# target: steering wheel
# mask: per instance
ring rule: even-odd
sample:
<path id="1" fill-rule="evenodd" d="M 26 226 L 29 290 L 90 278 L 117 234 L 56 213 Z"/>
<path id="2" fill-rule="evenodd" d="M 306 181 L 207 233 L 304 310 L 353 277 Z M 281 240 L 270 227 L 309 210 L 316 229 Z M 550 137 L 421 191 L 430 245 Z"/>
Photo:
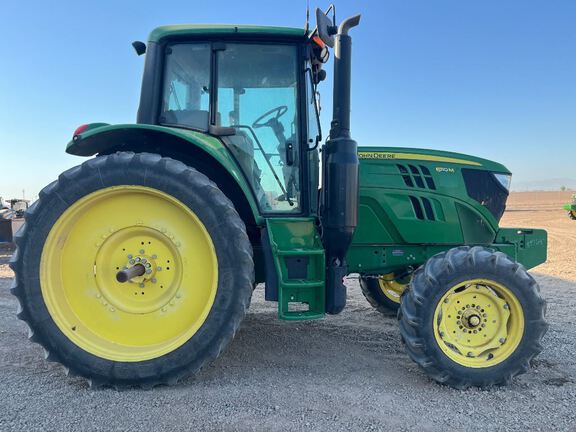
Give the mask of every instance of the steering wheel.
<path id="1" fill-rule="evenodd" d="M 281 117 L 287 112 L 288 108 L 286 105 L 282 105 L 268 111 L 259 117 L 253 122 L 252 127 L 256 129 L 263 127 L 271 127 L 271 123 L 275 120 L 277 121 Z M 275 116 L 271 118 L 264 122 L 262 120 L 275 113 Z"/>

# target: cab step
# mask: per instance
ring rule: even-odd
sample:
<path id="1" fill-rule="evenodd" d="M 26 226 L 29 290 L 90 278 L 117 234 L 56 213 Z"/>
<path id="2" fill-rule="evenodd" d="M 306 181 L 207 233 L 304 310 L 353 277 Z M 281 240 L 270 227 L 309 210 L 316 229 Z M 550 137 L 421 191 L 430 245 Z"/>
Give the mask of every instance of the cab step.
<path id="1" fill-rule="evenodd" d="M 325 256 L 314 218 L 276 218 L 267 220 L 267 230 L 275 266 L 278 277 L 278 308 L 279 318 L 285 320 L 305 320 L 322 318 L 325 313 Z"/>

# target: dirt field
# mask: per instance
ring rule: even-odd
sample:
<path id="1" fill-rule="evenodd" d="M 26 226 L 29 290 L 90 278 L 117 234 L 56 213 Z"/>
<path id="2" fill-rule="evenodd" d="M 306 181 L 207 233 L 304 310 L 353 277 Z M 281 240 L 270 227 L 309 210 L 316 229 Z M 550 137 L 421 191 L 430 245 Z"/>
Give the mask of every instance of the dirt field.
<path id="1" fill-rule="evenodd" d="M 535 362 L 534 368 L 505 388 L 459 391 L 437 385 L 426 378 L 404 353 L 394 317 L 383 317 L 372 310 L 361 294 L 356 280 L 349 279 L 349 305 L 341 315 L 314 322 L 290 323 L 277 321 L 275 303 L 264 303 L 262 289 L 257 289 L 250 311 L 238 335 L 224 355 L 198 375 L 174 387 L 151 390 L 89 390 L 83 380 L 66 378 L 60 366 L 43 361 L 41 348 L 26 341 L 26 326 L 15 318 L 16 301 L 8 292 L 12 275 L 6 264 L 10 251 L 0 249 L 0 431 L 69 430 L 151 430 L 155 431 L 198 430 L 345 430 L 420 431 L 461 430 L 472 431 L 513 430 L 576 431 L 576 299 L 576 221 L 570 221 L 560 206 L 569 200 L 570 193 L 514 193 L 502 225 L 546 228 L 549 233 L 549 262 L 533 270 L 548 301 L 549 331 L 545 339 L 545 350 Z"/>

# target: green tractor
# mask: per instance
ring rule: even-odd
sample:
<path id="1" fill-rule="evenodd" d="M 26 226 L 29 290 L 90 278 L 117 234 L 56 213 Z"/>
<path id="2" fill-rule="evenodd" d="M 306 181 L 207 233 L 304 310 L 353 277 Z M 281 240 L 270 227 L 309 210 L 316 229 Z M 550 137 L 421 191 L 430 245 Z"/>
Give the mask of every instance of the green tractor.
<path id="1" fill-rule="evenodd" d="M 572 202 L 563 206 L 563 209 L 567 211 L 568 213 L 568 217 L 573 220 L 576 220 L 576 195 L 575 193 L 572 197 Z"/>
<path id="2" fill-rule="evenodd" d="M 358 147 L 350 135 L 351 29 L 360 23 L 357 15 L 337 25 L 333 15 L 316 10 L 317 29 L 224 25 L 180 25 L 155 28 L 147 43 L 134 42 L 137 54 L 146 54 L 140 104 L 136 124 L 91 123 L 77 128 L 66 150 L 69 154 L 93 158 L 67 171 L 40 192 L 39 200 L 27 210 L 25 226 L 16 234 L 17 251 L 11 264 L 16 276 L 12 291 L 21 305 L 18 317 L 29 324 L 31 340 L 44 346 L 49 360 L 60 362 L 69 373 L 87 378 L 93 386 L 151 386 L 174 383 L 216 358 L 232 340 L 246 313 L 256 283 L 265 283 L 265 299 L 277 302 L 280 320 L 307 320 L 341 312 L 346 304 L 345 276 L 358 273 L 365 293 L 376 309 L 397 309 L 401 334 L 409 355 L 432 379 L 458 388 L 504 384 L 529 368 L 530 361 L 542 350 L 541 339 L 546 331 L 545 306 L 536 281 L 525 271 L 546 261 L 547 234 L 541 230 L 498 227 L 508 195 L 510 172 L 498 163 L 456 153 L 398 148 Z M 317 86 L 327 76 L 323 68 L 332 47 L 334 51 L 333 117 L 328 139 L 321 145 Z"/>

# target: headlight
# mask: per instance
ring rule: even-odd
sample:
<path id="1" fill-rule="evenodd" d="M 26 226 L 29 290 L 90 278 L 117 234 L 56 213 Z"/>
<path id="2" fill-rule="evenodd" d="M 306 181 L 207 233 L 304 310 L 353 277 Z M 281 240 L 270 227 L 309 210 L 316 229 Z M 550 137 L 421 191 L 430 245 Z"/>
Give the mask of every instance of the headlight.
<path id="1" fill-rule="evenodd" d="M 510 174 L 493 173 L 494 176 L 498 181 L 505 189 L 509 191 L 511 183 L 511 174 Z"/>

